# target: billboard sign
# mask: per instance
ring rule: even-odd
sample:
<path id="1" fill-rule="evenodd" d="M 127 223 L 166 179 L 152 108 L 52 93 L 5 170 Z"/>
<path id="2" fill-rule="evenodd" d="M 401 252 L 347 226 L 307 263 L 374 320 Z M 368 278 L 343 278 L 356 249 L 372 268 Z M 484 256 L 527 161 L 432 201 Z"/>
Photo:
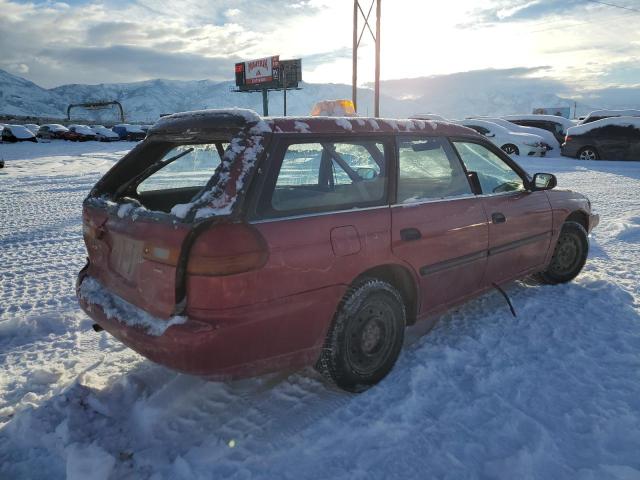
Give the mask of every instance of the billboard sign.
<path id="1" fill-rule="evenodd" d="M 246 62 L 244 70 L 245 74 L 245 84 L 250 85 L 269 83 L 274 80 L 274 69 L 278 69 L 278 56 L 271 57 L 267 57 Z"/>
<path id="2" fill-rule="evenodd" d="M 235 73 L 236 85 L 240 91 L 259 91 L 265 89 L 276 90 L 284 88 L 298 88 L 298 84 L 302 79 L 301 59 L 285 60 L 280 60 L 278 55 L 259 59 L 237 63 L 235 65 Z"/>
<path id="3" fill-rule="evenodd" d="M 532 113 L 535 114 L 549 115 L 560 116 L 565 118 L 570 119 L 570 107 L 551 107 L 549 108 L 534 108 Z"/>

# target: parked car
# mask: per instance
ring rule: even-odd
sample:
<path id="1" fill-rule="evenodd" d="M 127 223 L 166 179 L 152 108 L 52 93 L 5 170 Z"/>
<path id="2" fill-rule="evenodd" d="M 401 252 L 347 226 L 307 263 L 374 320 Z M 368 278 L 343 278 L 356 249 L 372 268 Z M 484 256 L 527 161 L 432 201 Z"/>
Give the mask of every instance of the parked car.
<path id="1" fill-rule="evenodd" d="M 604 158 L 614 160 L 640 160 L 640 117 L 616 117 L 614 118 L 606 118 L 576 126 L 568 129 L 566 139 L 562 146 L 562 155 L 578 158 L 584 160 L 598 160 Z"/>
<path id="2" fill-rule="evenodd" d="M 48 139 L 67 139 L 69 131 L 65 126 L 58 124 L 46 124 L 39 127 L 37 135 L 36 133 L 37 138 Z"/>
<path id="3" fill-rule="evenodd" d="M 543 139 L 536 135 L 521 133 L 511 132 L 505 128 L 489 121 L 476 119 L 468 119 L 456 122 L 456 123 L 473 129 L 491 140 L 494 144 L 498 146 L 509 155 L 540 156 L 545 156 L 546 150 L 543 145 Z"/>
<path id="4" fill-rule="evenodd" d="M 140 126 L 128 124 L 120 124 L 114 126 L 112 130 L 119 135 L 121 140 L 135 141 L 139 141 L 145 138 L 146 134 L 140 127 Z"/>
<path id="5" fill-rule="evenodd" d="M 533 127 L 520 125 L 500 118 L 484 117 L 470 117 L 473 119 L 480 119 L 489 121 L 503 127 L 511 132 L 538 135 L 542 140 L 543 145 L 545 148 L 546 152 L 555 150 L 558 154 L 560 150 L 560 144 L 552 133 L 544 129 Z"/>
<path id="6" fill-rule="evenodd" d="M 14 143 L 19 142 L 29 141 L 33 142 L 37 142 L 36 136 L 28 129 L 21 125 L 5 125 L 0 135 L 2 142 Z"/>
<path id="7" fill-rule="evenodd" d="M 569 282 L 581 271 L 588 254 L 588 232 L 599 223 L 587 198 L 575 192 L 555 190 L 556 178 L 550 174 L 529 175 L 504 152 L 473 130 L 456 125 L 415 120 L 396 121 L 368 118 L 261 118 L 254 112 L 237 110 L 175 114 L 157 121 L 145 140 L 111 168 L 90 192 L 83 205 L 83 232 L 89 259 L 77 278 L 77 294 L 82 308 L 96 323 L 95 330 L 103 329 L 148 358 L 176 370 L 209 378 L 236 378 L 314 365 L 343 389 L 358 391 L 378 382 L 391 370 L 400 352 L 406 325 L 433 319 L 433 315 L 497 285 L 535 273 L 547 283 Z"/>
<path id="8" fill-rule="evenodd" d="M 507 115 L 502 118 L 518 125 L 527 126 L 543 129 L 553 133 L 557 141 L 561 144 L 564 140 L 566 134 L 566 130 L 571 127 L 577 125 L 572 121 L 563 117 L 551 115 L 529 114 L 522 114 L 518 115 Z"/>
<path id="9" fill-rule="evenodd" d="M 31 131 L 34 135 L 37 135 L 38 129 L 39 131 L 40 126 L 36 124 L 24 124 L 24 127 Z"/>
<path id="10" fill-rule="evenodd" d="M 589 123 L 603 119 L 607 118 L 618 117 L 640 117 L 640 110 L 630 109 L 625 110 L 597 110 L 590 113 L 581 120 L 579 124 L 584 124 Z"/>
<path id="11" fill-rule="evenodd" d="M 96 139 L 102 142 L 107 142 L 116 141 L 120 140 L 120 136 L 118 134 L 102 125 L 94 125 L 89 128 L 96 134 Z"/>
<path id="12" fill-rule="evenodd" d="M 77 141 L 88 141 L 97 140 L 96 133 L 89 127 L 85 125 L 72 124 L 68 126 L 69 131 L 78 135 Z"/>

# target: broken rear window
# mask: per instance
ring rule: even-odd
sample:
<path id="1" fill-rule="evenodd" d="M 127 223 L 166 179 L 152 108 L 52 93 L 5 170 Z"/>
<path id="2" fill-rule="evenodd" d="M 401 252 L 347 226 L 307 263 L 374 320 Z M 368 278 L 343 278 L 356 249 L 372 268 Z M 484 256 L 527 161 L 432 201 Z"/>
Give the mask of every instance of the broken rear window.
<path id="1" fill-rule="evenodd" d="M 137 185 L 138 193 L 153 191 L 192 187 L 204 187 L 211 177 L 221 162 L 221 147 L 223 152 L 227 144 L 197 144 L 195 145 L 181 145 L 171 148 L 158 162 L 170 162 L 150 175 Z"/>

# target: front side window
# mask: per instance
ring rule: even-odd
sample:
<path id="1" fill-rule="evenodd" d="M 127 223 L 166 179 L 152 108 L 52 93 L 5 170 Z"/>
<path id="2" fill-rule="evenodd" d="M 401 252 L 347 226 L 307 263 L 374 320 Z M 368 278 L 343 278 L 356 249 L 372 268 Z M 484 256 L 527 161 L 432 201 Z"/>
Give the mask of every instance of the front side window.
<path id="1" fill-rule="evenodd" d="M 142 181 L 137 188 L 138 193 L 162 190 L 191 187 L 204 187 L 215 171 L 221 160 L 216 144 L 195 144 L 193 145 L 180 145 L 172 148 L 158 161 L 154 165 L 161 167 Z"/>
<path id="2" fill-rule="evenodd" d="M 500 157 L 483 146 L 479 144 L 468 142 L 453 142 L 468 172 L 476 172 L 482 189 L 483 194 L 501 193 L 515 191 L 520 191 L 525 189 L 524 183 L 521 177 L 504 161 Z"/>
<path id="3" fill-rule="evenodd" d="M 364 140 L 363 141 L 341 142 L 328 141 L 324 142 L 291 144 L 287 146 L 273 189 L 268 200 L 262 202 L 267 214 L 273 215 L 325 211 L 379 205 L 386 201 L 387 170 L 384 144 L 378 141 Z"/>
<path id="4" fill-rule="evenodd" d="M 399 176 L 398 181 L 397 198 L 399 203 L 415 202 L 425 199 L 434 199 L 473 194 L 461 164 L 444 141 L 438 138 L 429 138 L 421 139 L 406 137 L 398 139 Z"/>

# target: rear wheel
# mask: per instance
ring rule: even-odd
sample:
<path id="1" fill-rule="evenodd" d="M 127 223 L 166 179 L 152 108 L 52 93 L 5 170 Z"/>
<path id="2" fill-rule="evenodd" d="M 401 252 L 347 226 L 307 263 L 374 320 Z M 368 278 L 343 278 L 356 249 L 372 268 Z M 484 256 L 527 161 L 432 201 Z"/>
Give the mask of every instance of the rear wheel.
<path id="1" fill-rule="evenodd" d="M 509 155 L 519 155 L 519 150 L 517 146 L 512 144 L 506 144 L 501 147 L 503 151 Z"/>
<path id="2" fill-rule="evenodd" d="M 599 160 L 600 158 L 598 151 L 593 147 L 588 146 L 590 147 L 585 147 L 580 150 L 577 155 L 577 158 L 583 160 Z"/>
<path id="3" fill-rule="evenodd" d="M 365 279 L 351 287 L 341 302 L 337 311 L 316 368 L 342 389 L 353 392 L 360 392 L 377 383 L 389 373 L 396 361 L 402 348 L 406 318 L 405 307 L 400 294 L 390 283 L 376 279 Z"/>
<path id="4" fill-rule="evenodd" d="M 587 232 L 581 224 L 569 221 L 564 224 L 557 242 L 552 259 L 547 269 L 539 274 L 539 278 L 545 283 L 551 284 L 564 283 L 573 280 L 580 272 L 584 266 L 587 258 L 589 245 Z"/>

